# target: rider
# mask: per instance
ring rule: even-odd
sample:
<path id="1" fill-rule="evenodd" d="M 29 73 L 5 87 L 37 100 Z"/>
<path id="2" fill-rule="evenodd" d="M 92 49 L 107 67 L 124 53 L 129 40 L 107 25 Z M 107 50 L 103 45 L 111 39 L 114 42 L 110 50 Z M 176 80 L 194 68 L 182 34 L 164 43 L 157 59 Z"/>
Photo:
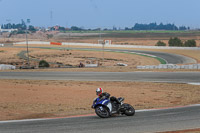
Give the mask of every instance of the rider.
<path id="1" fill-rule="evenodd" d="M 114 102 L 115 101 L 118 103 L 120 103 L 118 99 L 117 98 L 113 96 L 111 98 L 110 95 L 110 94 L 106 92 L 103 93 L 103 89 L 101 88 L 97 88 L 96 91 L 96 95 L 100 98 L 100 102 L 102 99 L 108 98 L 110 97 L 110 99 L 110 100 Z"/>

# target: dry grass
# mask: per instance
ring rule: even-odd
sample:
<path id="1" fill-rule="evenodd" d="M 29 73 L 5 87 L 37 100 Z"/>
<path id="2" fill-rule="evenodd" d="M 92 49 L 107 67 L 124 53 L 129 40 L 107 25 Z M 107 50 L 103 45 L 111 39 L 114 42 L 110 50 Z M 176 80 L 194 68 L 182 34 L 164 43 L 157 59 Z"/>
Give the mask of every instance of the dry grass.
<path id="1" fill-rule="evenodd" d="M 80 62 L 84 62 L 93 58 L 98 61 L 99 61 L 100 64 L 103 64 L 103 66 L 113 67 L 117 67 L 117 63 L 121 63 L 128 64 L 128 69 L 132 69 L 139 65 L 158 65 L 159 61 L 155 59 L 131 54 L 116 53 L 110 52 L 92 51 L 69 50 L 64 50 L 46 49 L 29 48 L 30 53 L 29 54 L 30 57 L 35 59 L 44 60 L 49 61 L 47 62 L 60 63 L 67 65 L 78 66 Z M 9 64 L 19 62 L 18 64 L 23 64 L 21 63 L 25 61 L 22 59 L 18 59 L 20 58 L 16 55 L 19 53 L 23 50 L 23 51 L 27 51 L 26 50 L 25 48 L 7 48 L 5 47 L 0 49 L 4 51 L 0 53 L 0 63 L 5 64 Z M 31 61 L 32 66 L 33 65 L 38 65 L 35 61 Z M 104 61 L 103 59 L 104 56 Z"/>

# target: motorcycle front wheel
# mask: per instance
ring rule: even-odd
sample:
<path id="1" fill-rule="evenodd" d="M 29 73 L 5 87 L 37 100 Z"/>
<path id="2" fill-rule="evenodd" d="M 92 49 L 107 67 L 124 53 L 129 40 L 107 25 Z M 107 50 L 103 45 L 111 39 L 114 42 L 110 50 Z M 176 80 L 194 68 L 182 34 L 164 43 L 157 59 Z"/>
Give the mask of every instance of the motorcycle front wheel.
<path id="1" fill-rule="evenodd" d="M 133 116 L 135 114 L 135 110 L 130 104 L 126 104 L 126 106 L 125 115 L 129 116 Z"/>
<path id="2" fill-rule="evenodd" d="M 95 112 L 99 117 L 103 118 L 107 118 L 110 117 L 110 114 L 107 108 L 103 106 L 98 106 L 95 108 Z"/>

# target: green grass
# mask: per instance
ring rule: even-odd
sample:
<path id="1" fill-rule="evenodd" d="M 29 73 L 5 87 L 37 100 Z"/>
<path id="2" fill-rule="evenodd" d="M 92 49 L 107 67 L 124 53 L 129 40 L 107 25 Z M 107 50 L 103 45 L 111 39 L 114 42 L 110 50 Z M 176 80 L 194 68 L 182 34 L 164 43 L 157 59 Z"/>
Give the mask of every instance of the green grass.
<path id="1" fill-rule="evenodd" d="M 157 57 L 154 58 L 158 60 L 159 60 L 161 64 L 167 64 L 167 63 L 164 59 Z"/>
<path id="2" fill-rule="evenodd" d="M 0 50 L 0 52 L 6 52 L 4 50 Z"/>
<path id="3" fill-rule="evenodd" d="M 130 39 L 137 38 L 149 38 L 158 40 L 159 39 L 163 40 L 164 39 L 174 37 L 190 37 L 195 39 L 198 36 L 200 36 L 200 31 L 172 31 L 162 30 L 158 30 L 140 31 L 129 30 L 125 31 L 67 31 L 64 33 L 102 33 L 102 38 L 108 38 L 113 39 L 118 38 L 132 38 Z M 98 38 L 99 36 L 99 34 L 98 34 L 91 36 L 92 35 L 78 36 L 77 35 L 78 39 L 77 37 L 78 41 L 80 38 L 83 39 L 94 38 Z"/>
<path id="4" fill-rule="evenodd" d="M 200 31 L 181 31 L 167 30 L 146 30 L 148 31 L 144 30 L 124 30 L 120 31 L 66 31 L 62 33 L 200 33 Z"/>

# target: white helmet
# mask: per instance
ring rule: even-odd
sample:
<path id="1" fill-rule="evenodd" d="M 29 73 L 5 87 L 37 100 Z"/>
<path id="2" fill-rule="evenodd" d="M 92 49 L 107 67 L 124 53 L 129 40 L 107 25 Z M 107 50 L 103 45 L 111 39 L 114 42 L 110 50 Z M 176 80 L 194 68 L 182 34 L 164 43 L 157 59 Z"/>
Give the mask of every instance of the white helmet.
<path id="1" fill-rule="evenodd" d="M 97 88 L 96 91 L 96 95 L 100 96 L 103 92 L 103 89 L 101 88 Z"/>

